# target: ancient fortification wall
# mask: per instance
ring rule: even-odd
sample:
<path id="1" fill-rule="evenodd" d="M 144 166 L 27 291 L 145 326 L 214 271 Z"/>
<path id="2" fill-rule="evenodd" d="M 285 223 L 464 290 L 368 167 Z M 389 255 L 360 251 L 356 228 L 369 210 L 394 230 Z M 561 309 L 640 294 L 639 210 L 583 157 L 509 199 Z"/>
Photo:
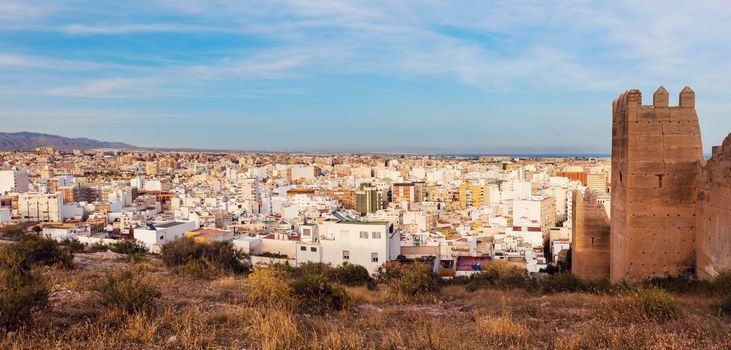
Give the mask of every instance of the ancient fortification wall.
<path id="1" fill-rule="evenodd" d="M 703 158 L 699 125 L 695 109 L 695 94 L 688 86 L 680 92 L 679 106 L 669 107 L 668 92 L 661 86 L 653 96 L 653 105 L 643 105 L 640 90 L 629 90 L 613 102 L 612 151 L 612 187 L 610 280 L 615 281 L 623 280 L 634 281 L 654 277 L 680 274 L 692 268 L 694 264 L 696 212 L 696 202 L 700 164 Z"/>
<path id="2" fill-rule="evenodd" d="M 572 215 L 572 273 L 582 278 L 593 279 L 608 279 L 610 272 L 610 221 L 603 204 L 597 201 L 596 194 L 590 190 L 584 191 L 573 190 L 572 201 L 573 208 Z"/>
<path id="3" fill-rule="evenodd" d="M 697 213 L 697 233 L 696 237 L 697 253 L 697 264 L 696 269 L 698 277 L 702 279 L 711 279 L 723 270 L 731 269 L 731 134 L 729 134 L 721 146 L 713 147 L 712 158 L 708 160 L 700 175 L 700 186 L 698 194 Z"/>

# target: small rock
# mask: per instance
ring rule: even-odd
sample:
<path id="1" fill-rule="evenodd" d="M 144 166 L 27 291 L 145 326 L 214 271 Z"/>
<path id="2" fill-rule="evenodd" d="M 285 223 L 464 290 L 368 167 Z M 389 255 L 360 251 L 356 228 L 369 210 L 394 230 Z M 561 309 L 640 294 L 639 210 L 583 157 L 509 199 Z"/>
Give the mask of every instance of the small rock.
<path id="1" fill-rule="evenodd" d="M 172 344 L 177 342 L 178 341 L 178 337 L 174 335 L 173 335 L 169 337 L 166 342 L 168 344 Z"/>

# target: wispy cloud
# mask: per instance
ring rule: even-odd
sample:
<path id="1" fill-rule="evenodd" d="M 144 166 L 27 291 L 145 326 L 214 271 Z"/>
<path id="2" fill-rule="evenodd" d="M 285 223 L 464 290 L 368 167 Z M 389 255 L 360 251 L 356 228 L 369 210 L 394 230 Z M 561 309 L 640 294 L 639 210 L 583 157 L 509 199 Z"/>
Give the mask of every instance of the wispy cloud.
<path id="1" fill-rule="evenodd" d="M 712 125 L 722 125 L 720 107 L 731 93 L 731 46 L 727 39 L 731 6 L 721 1 L 694 3 L 683 1 L 569 1 L 560 3 L 541 1 L 448 2 L 437 0 L 409 1 L 324 1 L 312 0 L 234 1 L 160 0 L 131 3 L 121 2 L 31 1 L 0 0 L 0 30 L 7 39 L 0 43 L 0 74 L 8 84 L 3 90 L 7 98 L 32 95 L 59 101 L 80 101 L 91 104 L 115 104 L 117 98 L 148 100 L 153 96 L 187 105 L 207 99 L 215 109 L 226 98 L 231 109 L 259 108 L 246 116 L 274 114 L 279 105 L 276 97 L 300 98 L 307 94 L 328 96 L 344 85 L 367 92 L 387 90 L 398 92 L 403 83 L 429 86 L 430 97 L 450 93 L 449 89 L 460 89 L 481 96 L 493 93 L 516 96 L 580 95 L 602 101 L 629 87 L 694 85 L 708 108 Z M 309 116 L 331 112 L 328 103 L 305 105 Z M 394 108 L 402 102 L 393 98 Z M 469 113 L 479 114 L 481 106 Z M 464 112 L 451 110 L 449 116 Z M 267 105 L 257 100 L 275 101 Z M 378 78 L 388 82 L 372 83 Z"/>

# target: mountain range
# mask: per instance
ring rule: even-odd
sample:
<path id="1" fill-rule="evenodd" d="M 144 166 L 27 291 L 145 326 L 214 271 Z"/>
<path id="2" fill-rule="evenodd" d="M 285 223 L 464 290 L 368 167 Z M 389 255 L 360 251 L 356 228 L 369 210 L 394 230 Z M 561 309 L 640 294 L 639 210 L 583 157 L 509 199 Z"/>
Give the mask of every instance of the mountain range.
<path id="1" fill-rule="evenodd" d="M 39 147 L 51 147 L 59 149 L 78 149 L 101 148 L 125 148 L 129 149 L 137 147 L 131 145 L 119 142 L 110 142 L 102 141 L 86 138 L 70 138 L 56 135 L 28 132 L 20 132 L 8 133 L 0 132 L 0 149 L 11 150 L 24 150 L 33 149 Z"/>

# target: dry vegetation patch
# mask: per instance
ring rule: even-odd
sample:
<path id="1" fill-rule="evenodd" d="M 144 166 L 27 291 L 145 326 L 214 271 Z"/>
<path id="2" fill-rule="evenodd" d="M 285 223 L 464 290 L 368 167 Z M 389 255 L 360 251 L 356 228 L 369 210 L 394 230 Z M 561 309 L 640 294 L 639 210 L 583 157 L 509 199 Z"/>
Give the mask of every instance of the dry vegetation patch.
<path id="1" fill-rule="evenodd" d="M 393 284 L 367 285 L 342 287 L 335 281 L 329 279 L 327 269 L 321 266 L 309 266 L 309 272 L 295 271 L 280 267 L 256 268 L 248 275 L 224 275 L 211 280 L 174 272 L 149 256 L 143 264 L 120 263 L 117 274 L 140 274 L 141 278 L 158 289 L 161 297 L 153 302 L 157 307 L 136 309 L 131 312 L 124 308 L 106 307 L 98 302 L 99 292 L 89 288 L 92 282 L 106 279 L 107 271 L 94 268 L 93 261 L 75 269 L 46 269 L 43 274 L 50 286 L 50 309 L 36 315 L 33 327 L 22 327 L 13 332 L 0 332 L 0 347 L 13 349 L 81 348 L 126 349 L 132 348 L 163 349 L 245 348 L 250 349 L 465 349 L 485 348 L 524 349 L 728 349 L 731 345 L 731 319 L 718 311 L 722 296 L 700 295 L 678 295 L 651 288 L 633 293 L 608 294 L 564 292 L 545 294 L 520 288 L 502 289 L 482 288 L 470 292 L 462 285 L 449 285 L 428 293 L 405 293 L 395 301 Z M 330 307 L 326 313 L 303 312 L 298 306 L 306 295 L 327 296 L 325 285 L 344 291 L 351 306 L 340 310 Z M 297 295 L 293 281 L 306 282 L 303 294 Z M 307 274 L 324 278 L 315 280 L 302 278 Z"/>

